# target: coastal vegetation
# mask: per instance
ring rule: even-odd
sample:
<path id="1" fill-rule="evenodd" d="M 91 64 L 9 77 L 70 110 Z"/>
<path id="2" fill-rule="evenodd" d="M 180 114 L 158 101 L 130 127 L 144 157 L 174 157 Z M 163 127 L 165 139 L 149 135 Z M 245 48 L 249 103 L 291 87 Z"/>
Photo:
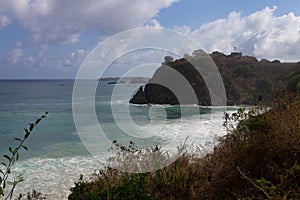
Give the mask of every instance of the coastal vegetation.
<path id="1" fill-rule="evenodd" d="M 9 147 L 9 154 L 4 154 L 3 157 L 6 161 L 1 162 L 0 173 L 0 197 L 2 197 L 6 200 L 9 199 L 13 199 L 14 191 L 17 185 L 25 180 L 24 179 L 22 175 L 22 174 L 17 175 L 13 173 L 14 177 L 12 182 L 9 178 L 12 174 L 12 168 L 15 163 L 19 160 L 19 152 L 23 149 L 27 151 L 28 151 L 28 147 L 25 144 L 27 140 L 36 126 L 40 123 L 42 119 L 46 118 L 46 117 L 48 113 L 47 112 L 39 118 L 33 123 L 28 123 L 28 128 L 24 128 L 24 133 L 23 137 L 19 138 L 19 137 L 14 138 L 14 139 L 17 143 L 17 145 L 13 147 Z M 17 199 L 21 199 L 23 196 L 21 193 Z M 28 194 L 28 196 L 33 196 L 29 194 Z"/>
<path id="2" fill-rule="evenodd" d="M 72 189 L 68 198 L 72 200 L 83 199 L 300 199 L 300 98 L 299 94 L 286 93 L 272 101 L 271 107 L 255 106 L 251 110 L 240 109 L 232 114 L 225 114 L 225 120 L 224 125 L 227 129 L 227 134 L 220 138 L 213 151 L 205 155 L 200 152 L 196 153 L 185 153 L 177 160 L 168 166 L 152 172 L 142 173 L 130 173 L 107 167 L 92 175 L 90 181 L 84 181 L 82 176 Z M 123 147 L 120 151 L 128 151 L 128 147 Z M 162 153 L 159 148 L 155 151 Z"/>
<path id="3" fill-rule="evenodd" d="M 175 105 L 179 104 L 178 100 L 171 90 L 157 83 L 162 83 L 166 80 L 173 84 L 177 91 L 184 93 L 190 85 L 197 96 L 197 102 L 183 102 L 186 104 L 196 104 L 204 106 L 209 105 L 211 101 L 208 89 L 203 77 L 206 76 L 207 80 L 214 80 L 209 72 L 200 75 L 196 68 L 201 68 L 201 63 L 214 62 L 220 73 L 225 87 L 228 105 L 252 105 L 256 104 L 259 97 L 266 103 L 270 103 L 281 91 L 286 89 L 293 92 L 300 91 L 300 62 L 290 63 L 285 63 L 277 60 L 271 61 L 264 59 L 258 60 L 256 57 L 243 55 L 238 52 L 234 52 L 229 55 L 226 55 L 220 52 L 215 52 L 208 54 L 200 50 L 195 50 L 192 55 L 186 55 L 182 58 L 174 60 L 170 56 L 166 56 L 164 63 L 157 69 L 152 78 L 144 87 L 140 88 L 130 101 L 130 103 L 139 104 L 168 104 Z M 178 81 L 174 81 L 168 72 L 169 67 L 180 73 L 188 82 L 178 85 Z M 203 71 L 209 71 L 207 68 Z M 211 59 L 211 61 L 206 61 Z"/>

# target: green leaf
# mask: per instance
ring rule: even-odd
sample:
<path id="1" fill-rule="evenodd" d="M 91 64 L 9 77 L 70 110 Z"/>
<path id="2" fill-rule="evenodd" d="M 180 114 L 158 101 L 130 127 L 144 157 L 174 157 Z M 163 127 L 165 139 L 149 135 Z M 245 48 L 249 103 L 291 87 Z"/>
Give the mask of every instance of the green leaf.
<path id="1" fill-rule="evenodd" d="M 30 133 L 25 127 L 24 131 L 25 129 L 25 134 L 24 139 L 27 139 L 29 137 Z"/>
<path id="2" fill-rule="evenodd" d="M 6 181 L 4 179 L 3 184 L 3 189 L 2 187 L 3 191 L 6 187 Z"/>
<path id="3" fill-rule="evenodd" d="M 20 160 L 19 159 L 19 154 L 20 153 L 16 152 L 16 161 Z"/>
<path id="4" fill-rule="evenodd" d="M 20 146 L 25 149 L 27 152 L 28 150 L 28 148 L 26 146 L 22 145 Z"/>
<path id="5" fill-rule="evenodd" d="M 26 139 L 29 137 L 30 133 L 26 133 L 24 137 Z"/>
<path id="6" fill-rule="evenodd" d="M 29 126 L 30 133 L 33 129 L 34 127 L 34 124 L 32 123 L 29 124 L 30 128 Z"/>
<path id="7" fill-rule="evenodd" d="M 19 138 L 13 138 L 17 141 L 23 141 Z"/>
<path id="8" fill-rule="evenodd" d="M 15 149 L 12 149 L 12 147 L 9 147 L 9 151 L 13 154 L 15 154 Z"/>
<path id="9" fill-rule="evenodd" d="M 7 167 L 7 164 L 3 162 L 1 162 L 2 165 L 6 167 Z"/>
<path id="10" fill-rule="evenodd" d="M 3 155 L 3 157 L 7 159 L 11 162 L 11 158 L 7 155 Z"/>
<path id="11" fill-rule="evenodd" d="M 1 186 L 0 188 L 0 196 L 4 196 L 4 192 Z"/>
<path id="12" fill-rule="evenodd" d="M 21 200 L 23 196 L 23 194 L 19 194 L 18 200 Z"/>
<path id="13" fill-rule="evenodd" d="M 1 169 L 0 172 L 0 173 L 4 175 L 4 173 Z"/>
<path id="14" fill-rule="evenodd" d="M 41 116 L 41 119 L 48 117 L 46 116 L 48 113 L 49 112 L 45 112 L 45 114 Z"/>
<path id="15" fill-rule="evenodd" d="M 36 120 L 35 125 L 37 125 L 41 120 L 41 118 L 40 118 Z"/>

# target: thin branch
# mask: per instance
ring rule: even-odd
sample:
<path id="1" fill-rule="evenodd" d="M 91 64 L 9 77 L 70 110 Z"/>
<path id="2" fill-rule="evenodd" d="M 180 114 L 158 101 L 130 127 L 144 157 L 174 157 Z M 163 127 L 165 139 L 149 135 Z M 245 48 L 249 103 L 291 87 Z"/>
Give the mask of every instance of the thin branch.
<path id="1" fill-rule="evenodd" d="M 238 170 L 240 174 L 254 186 L 258 189 L 263 192 L 268 199 L 272 199 L 271 198 L 264 189 L 263 189 L 256 184 L 248 177 L 241 171 L 239 167 L 237 167 Z"/>

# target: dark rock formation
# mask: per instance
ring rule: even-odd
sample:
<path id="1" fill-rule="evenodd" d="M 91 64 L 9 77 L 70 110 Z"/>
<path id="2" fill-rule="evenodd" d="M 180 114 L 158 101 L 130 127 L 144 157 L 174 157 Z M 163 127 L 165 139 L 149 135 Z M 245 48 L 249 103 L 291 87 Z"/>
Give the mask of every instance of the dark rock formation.
<path id="1" fill-rule="evenodd" d="M 148 104 L 148 102 L 145 92 L 144 93 L 143 88 L 141 85 L 139 89 L 136 93 L 132 98 L 130 101 L 130 103 L 137 104 Z"/>
<path id="2" fill-rule="evenodd" d="M 218 52 L 213 52 L 210 56 L 216 65 L 222 77 L 226 92 L 228 105 L 255 104 L 259 98 L 266 102 L 270 101 L 277 94 L 287 87 L 291 74 L 295 77 L 300 75 L 300 63 L 282 63 L 277 60 L 272 62 L 265 59 L 259 61 L 254 57 L 248 56 L 244 56 L 240 53 L 233 53 L 228 55 Z M 130 101 L 130 103 L 139 104 L 172 104 L 170 105 L 185 104 L 212 105 L 208 89 L 202 76 L 209 76 L 209 72 L 204 74 L 200 74 L 191 63 L 203 63 L 203 53 L 196 53 L 191 56 L 187 55 L 180 59 L 173 61 L 169 60 L 160 66 L 149 81 L 144 88 L 140 88 Z M 189 88 L 192 88 L 196 95 L 196 99 L 189 96 Z M 180 81 L 178 76 L 172 71 L 175 71 L 188 81 Z"/>

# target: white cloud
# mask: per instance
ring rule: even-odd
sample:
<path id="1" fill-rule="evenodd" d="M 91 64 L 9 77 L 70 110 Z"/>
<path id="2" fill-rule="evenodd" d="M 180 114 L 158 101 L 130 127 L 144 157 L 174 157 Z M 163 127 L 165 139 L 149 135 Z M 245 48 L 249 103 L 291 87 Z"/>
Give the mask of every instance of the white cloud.
<path id="1" fill-rule="evenodd" d="M 177 0 L 153 0 L 149 1 L 133 0 L 84 0 L 86 1 L 78 0 L 21 0 L 2 0 L 1 4 L 0 13 L 12 13 L 13 17 L 19 20 L 32 34 L 33 41 L 38 42 L 43 42 L 48 44 L 57 43 L 73 43 L 78 41 L 81 34 L 85 33 L 88 30 L 93 30 L 103 34 L 111 34 L 131 28 L 141 27 L 149 23 L 155 25 L 160 25 L 154 19 L 160 9 L 168 7 Z"/>
<path id="2" fill-rule="evenodd" d="M 42 58 L 49 48 L 49 46 L 44 44 L 42 46 L 41 44 L 39 51 L 37 52 L 37 56 L 39 59 Z"/>
<path id="3" fill-rule="evenodd" d="M 82 49 L 80 49 L 76 51 L 71 53 L 70 58 L 72 62 L 76 65 L 80 65 L 84 58 L 87 56 L 88 52 L 89 51 Z"/>
<path id="4" fill-rule="evenodd" d="M 29 56 L 27 59 L 28 62 L 32 64 L 33 63 L 35 62 L 35 58 L 33 56 Z"/>
<path id="5" fill-rule="evenodd" d="M 164 57 L 167 55 L 171 56 L 175 58 L 179 58 L 180 57 L 167 51 L 156 49 L 141 49 L 143 50 L 138 50 L 130 52 L 127 53 L 116 59 L 112 64 L 107 67 L 105 76 L 121 76 L 125 73 L 129 72 L 134 73 L 139 70 L 139 67 L 142 66 L 147 65 L 147 67 L 143 68 L 143 76 L 148 77 L 152 77 L 152 76 L 155 71 L 164 61 Z M 138 72 L 137 74 L 141 74 L 142 73 Z"/>
<path id="6" fill-rule="evenodd" d="M 10 25 L 12 21 L 11 18 L 5 15 L 0 15 L 0 30 L 9 25 L 9 23 Z"/>
<path id="7" fill-rule="evenodd" d="M 161 24 L 160 23 L 157 19 L 151 19 L 146 25 L 146 27 L 149 27 L 162 28 Z"/>
<path id="8" fill-rule="evenodd" d="M 181 32 L 185 34 L 190 34 L 191 32 L 191 28 L 188 26 L 178 26 L 176 25 L 172 28 L 175 30 L 179 32 Z"/>
<path id="9" fill-rule="evenodd" d="M 15 46 L 17 47 L 15 48 L 20 48 L 22 46 L 22 42 L 21 41 L 17 41 L 19 42 L 16 42 Z"/>
<path id="10" fill-rule="evenodd" d="M 247 16 L 242 17 L 240 12 L 231 12 L 225 19 L 221 19 L 204 24 L 196 30 L 189 31 L 189 27 L 175 27 L 175 29 L 188 34 L 193 37 L 202 45 L 205 50 L 209 52 L 217 50 L 226 53 L 230 53 L 235 47 L 244 54 L 253 55 L 259 58 L 266 58 L 271 60 L 278 59 L 285 61 L 300 61 L 300 16 L 295 16 L 294 12 L 286 15 L 279 16 L 275 16 L 274 13 L 277 9 L 275 6 L 271 8 L 267 7 L 260 11 L 255 12 Z"/>
<path id="11" fill-rule="evenodd" d="M 8 63 L 15 64 L 18 62 L 23 54 L 23 50 L 21 48 L 17 48 L 8 53 L 7 58 L 6 56 L 6 60 Z"/>
<path id="12" fill-rule="evenodd" d="M 89 52 L 88 50 L 80 49 L 77 50 L 71 53 L 69 57 L 63 61 L 62 65 L 67 66 L 80 66 L 82 62 Z"/>

